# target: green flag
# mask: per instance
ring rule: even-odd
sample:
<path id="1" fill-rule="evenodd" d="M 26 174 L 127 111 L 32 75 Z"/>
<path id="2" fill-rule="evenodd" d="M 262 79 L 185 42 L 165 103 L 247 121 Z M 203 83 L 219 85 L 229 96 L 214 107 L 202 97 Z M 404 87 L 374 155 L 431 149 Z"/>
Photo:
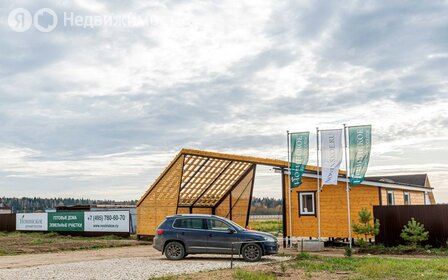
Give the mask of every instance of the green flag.
<path id="1" fill-rule="evenodd" d="M 348 128 L 349 134 L 349 146 L 350 168 L 350 185 L 359 185 L 364 179 L 368 166 L 371 150 L 371 125 L 365 126 L 356 126 Z"/>
<path id="2" fill-rule="evenodd" d="M 309 156 L 309 132 L 302 132 L 298 133 L 290 133 L 291 146 L 291 150 L 290 159 L 291 159 L 290 166 L 290 172 L 291 188 L 295 188 L 299 186 L 302 182 L 302 176 L 305 171 L 308 162 Z"/>

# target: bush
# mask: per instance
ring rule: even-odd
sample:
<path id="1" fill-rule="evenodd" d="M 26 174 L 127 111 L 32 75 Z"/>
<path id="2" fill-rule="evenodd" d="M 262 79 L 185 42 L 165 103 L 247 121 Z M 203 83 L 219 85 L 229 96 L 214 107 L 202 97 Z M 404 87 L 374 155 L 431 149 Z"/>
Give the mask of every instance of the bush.
<path id="1" fill-rule="evenodd" d="M 424 225 L 418 222 L 413 218 L 411 218 L 407 225 L 405 225 L 400 236 L 402 238 L 407 242 L 414 246 L 421 245 L 421 243 L 429 239 L 429 232 L 425 230 Z"/>
<path id="2" fill-rule="evenodd" d="M 379 231 L 380 224 L 378 219 L 375 220 L 373 224 L 372 223 L 373 220 L 372 215 L 368 209 L 366 208 L 362 208 L 360 212 L 358 213 L 359 217 L 359 223 L 352 226 L 353 232 L 359 235 L 364 235 L 365 237 L 365 241 L 367 241 L 369 235 L 372 236 L 378 235 Z M 362 242 L 363 246 L 365 243 Z"/>
<path id="3" fill-rule="evenodd" d="M 346 246 L 344 255 L 347 257 L 351 257 L 353 252 L 352 253 L 352 248 L 348 247 L 347 248 Z"/>

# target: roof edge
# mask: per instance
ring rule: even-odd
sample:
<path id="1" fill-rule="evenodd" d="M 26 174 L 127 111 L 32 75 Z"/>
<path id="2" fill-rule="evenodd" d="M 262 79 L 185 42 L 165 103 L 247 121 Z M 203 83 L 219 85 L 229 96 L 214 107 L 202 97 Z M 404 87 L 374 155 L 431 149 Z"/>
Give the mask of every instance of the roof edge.
<path id="1" fill-rule="evenodd" d="M 139 206 L 149 194 L 152 190 L 157 184 L 165 175 L 171 168 L 180 157 L 184 154 L 182 149 L 175 157 L 170 163 L 164 170 L 156 179 L 150 187 L 141 197 L 138 201 L 136 205 Z"/>

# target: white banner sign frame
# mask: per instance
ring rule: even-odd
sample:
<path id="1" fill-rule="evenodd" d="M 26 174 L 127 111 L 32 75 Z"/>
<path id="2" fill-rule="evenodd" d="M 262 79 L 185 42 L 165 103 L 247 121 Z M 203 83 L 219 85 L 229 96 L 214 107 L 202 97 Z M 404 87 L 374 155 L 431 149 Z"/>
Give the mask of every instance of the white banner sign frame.
<path id="1" fill-rule="evenodd" d="M 130 218 L 129 211 L 90 211 L 84 213 L 84 232 L 111 232 L 130 233 Z"/>
<path id="2" fill-rule="evenodd" d="M 16 230 L 19 231 L 48 231 L 48 217 L 47 213 L 17 213 L 16 216 Z"/>

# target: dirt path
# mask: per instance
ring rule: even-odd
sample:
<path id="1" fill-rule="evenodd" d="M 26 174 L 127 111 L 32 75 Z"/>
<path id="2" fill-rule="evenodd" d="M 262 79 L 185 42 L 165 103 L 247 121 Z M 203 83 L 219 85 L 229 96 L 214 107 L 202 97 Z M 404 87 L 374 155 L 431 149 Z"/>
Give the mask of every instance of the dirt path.
<path id="1" fill-rule="evenodd" d="M 161 253 L 152 248 L 152 246 L 146 245 L 137 246 L 113 248 L 91 250 L 71 251 L 67 251 L 55 253 L 33 254 L 10 256 L 4 256 L 0 257 L 0 269 L 11 268 L 31 267 L 35 266 L 55 264 L 74 263 L 95 260 L 101 260 L 121 258 L 146 257 L 151 256 L 161 256 Z"/>
<path id="2" fill-rule="evenodd" d="M 20 280 L 24 279 L 37 280 L 48 280 L 52 279 L 59 280 L 84 279 L 100 280 L 105 279 L 127 279 L 146 280 L 150 278 L 171 275 L 179 275 L 195 273 L 203 271 L 220 270 L 230 268 L 230 256 L 212 255 L 195 255 L 189 256 L 185 259 L 174 262 L 166 259 L 162 254 L 151 247 L 152 246 L 138 246 L 82 251 L 77 251 L 0 257 L 0 280 Z M 234 268 L 264 265 L 288 260 L 288 257 L 272 256 L 265 256 L 260 263 L 245 262 L 240 258 L 234 260 Z"/>

